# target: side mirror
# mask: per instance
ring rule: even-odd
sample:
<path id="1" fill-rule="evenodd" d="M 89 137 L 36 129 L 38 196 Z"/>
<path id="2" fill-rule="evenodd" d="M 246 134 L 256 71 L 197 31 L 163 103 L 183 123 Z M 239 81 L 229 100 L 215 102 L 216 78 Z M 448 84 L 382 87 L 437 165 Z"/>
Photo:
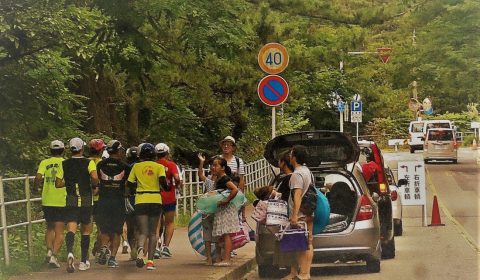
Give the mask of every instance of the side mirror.
<path id="1" fill-rule="evenodd" d="M 372 195 L 372 198 L 375 203 L 379 203 L 378 202 L 380 198 L 381 197 L 377 194 L 379 193 L 374 192 Z"/>
<path id="2" fill-rule="evenodd" d="M 408 185 L 408 181 L 405 179 L 399 179 L 397 187 L 405 186 Z"/>

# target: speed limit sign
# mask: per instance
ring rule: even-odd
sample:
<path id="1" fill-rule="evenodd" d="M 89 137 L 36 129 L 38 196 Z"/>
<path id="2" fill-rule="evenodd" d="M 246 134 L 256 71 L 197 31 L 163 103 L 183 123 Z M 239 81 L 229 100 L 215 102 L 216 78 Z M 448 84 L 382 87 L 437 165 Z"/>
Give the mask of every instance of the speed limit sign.
<path id="1" fill-rule="evenodd" d="M 261 69 L 265 72 L 269 74 L 278 74 L 284 71 L 288 65 L 289 61 L 289 57 L 285 47 L 278 43 L 268 43 L 261 48 L 258 55 L 258 62 Z"/>

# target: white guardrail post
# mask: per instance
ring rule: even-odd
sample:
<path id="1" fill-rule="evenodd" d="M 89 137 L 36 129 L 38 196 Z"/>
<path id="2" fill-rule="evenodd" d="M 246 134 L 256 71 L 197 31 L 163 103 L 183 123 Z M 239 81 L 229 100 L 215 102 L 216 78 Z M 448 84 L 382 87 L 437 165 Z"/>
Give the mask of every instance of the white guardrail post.
<path id="1" fill-rule="evenodd" d="M 30 184 L 29 177 L 26 173 L 25 178 L 25 186 L 26 206 L 26 217 L 28 224 L 26 225 L 27 237 L 27 245 L 29 256 L 29 260 L 31 260 L 33 256 L 33 248 L 32 233 L 33 235 L 32 228 L 32 214 L 31 199 Z"/>
<path id="2" fill-rule="evenodd" d="M 6 216 L 5 201 L 3 183 L 3 178 L 4 177 L 0 176 L 0 217 L 2 229 L 3 244 L 5 263 L 6 267 L 10 265 L 10 259 L 8 243 L 8 233 Z"/>

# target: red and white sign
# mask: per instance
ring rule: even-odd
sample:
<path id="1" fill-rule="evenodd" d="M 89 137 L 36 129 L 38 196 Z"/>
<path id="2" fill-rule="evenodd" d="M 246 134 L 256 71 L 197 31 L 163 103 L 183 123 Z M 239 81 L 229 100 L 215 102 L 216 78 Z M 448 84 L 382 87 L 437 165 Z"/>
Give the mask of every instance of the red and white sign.
<path id="1" fill-rule="evenodd" d="M 263 103 L 269 106 L 277 106 L 285 102 L 288 96 L 289 92 L 289 88 L 287 82 L 281 77 L 277 75 L 268 75 L 261 80 L 258 85 L 257 92 L 260 99 Z"/>
<path id="2" fill-rule="evenodd" d="M 265 72 L 269 74 L 278 74 L 284 71 L 288 65 L 289 61 L 289 56 L 285 47 L 278 43 L 268 43 L 261 48 L 258 54 L 258 63 L 261 69 Z"/>
<path id="3" fill-rule="evenodd" d="M 377 53 L 378 53 L 381 60 L 384 64 L 388 63 L 391 55 L 392 49 L 393 48 L 387 48 L 383 47 L 381 48 L 377 48 Z"/>

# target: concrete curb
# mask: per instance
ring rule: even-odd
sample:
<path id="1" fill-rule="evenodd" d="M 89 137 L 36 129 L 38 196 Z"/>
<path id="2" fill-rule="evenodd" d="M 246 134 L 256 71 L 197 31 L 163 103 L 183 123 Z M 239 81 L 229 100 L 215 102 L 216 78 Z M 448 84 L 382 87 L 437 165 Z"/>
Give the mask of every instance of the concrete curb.
<path id="1" fill-rule="evenodd" d="M 242 279 L 242 277 L 252 270 L 253 270 L 256 265 L 257 265 L 256 260 L 255 258 L 251 258 L 239 266 L 235 267 L 234 269 L 230 271 L 226 274 L 219 278 L 215 278 L 218 280 L 233 280 Z"/>

